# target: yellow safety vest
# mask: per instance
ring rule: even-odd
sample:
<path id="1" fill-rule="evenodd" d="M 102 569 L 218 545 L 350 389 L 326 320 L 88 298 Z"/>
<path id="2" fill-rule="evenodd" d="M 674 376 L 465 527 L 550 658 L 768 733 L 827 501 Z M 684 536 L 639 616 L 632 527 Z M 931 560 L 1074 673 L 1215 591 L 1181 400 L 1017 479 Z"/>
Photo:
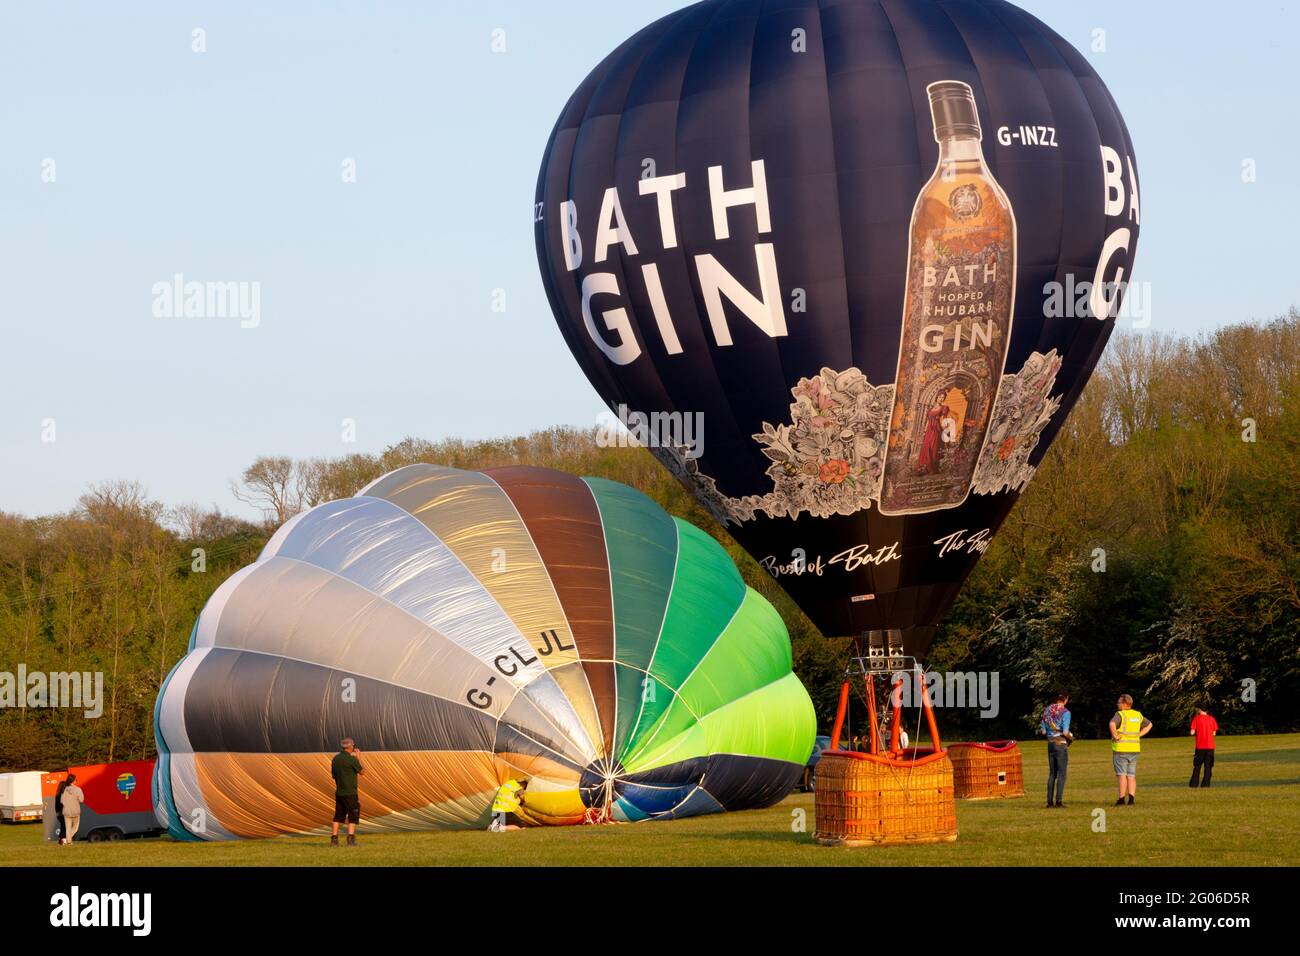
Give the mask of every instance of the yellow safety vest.
<path id="1" fill-rule="evenodd" d="M 1140 752 L 1140 733 L 1144 718 L 1140 711 L 1133 709 L 1125 711 L 1119 711 L 1120 723 L 1118 730 L 1118 739 L 1112 739 L 1112 751 L 1126 753 L 1135 753 Z"/>
<path id="2" fill-rule="evenodd" d="M 492 813 L 508 813 L 520 810 L 521 802 L 518 795 L 521 789 L 521 785 L 518 781 L 511 779 L 500 787 L 493 802 Z"/>

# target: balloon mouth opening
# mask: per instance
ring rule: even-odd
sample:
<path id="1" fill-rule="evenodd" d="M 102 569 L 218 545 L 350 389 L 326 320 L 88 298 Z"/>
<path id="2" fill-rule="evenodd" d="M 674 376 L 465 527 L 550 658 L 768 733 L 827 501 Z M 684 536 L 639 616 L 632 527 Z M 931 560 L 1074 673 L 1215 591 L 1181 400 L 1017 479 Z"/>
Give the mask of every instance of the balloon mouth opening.
<path id="1" fill-rule="evenodd" d="M 603 758 L 594 762 L 584 769 L 579 782 L 579 792 L 584 805 L 590 810 L 608 812 L 621 795 L 621 778 L 625 772 L 620 762 L 612 758 Z"/>

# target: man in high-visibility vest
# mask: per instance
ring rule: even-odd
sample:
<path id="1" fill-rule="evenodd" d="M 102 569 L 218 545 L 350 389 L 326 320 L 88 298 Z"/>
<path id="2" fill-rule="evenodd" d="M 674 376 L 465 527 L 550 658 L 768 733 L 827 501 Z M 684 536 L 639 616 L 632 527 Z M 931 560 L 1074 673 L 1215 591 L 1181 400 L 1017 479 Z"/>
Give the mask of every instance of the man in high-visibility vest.
<path id="1" fill-rule="evenodd" d="M 503 832 L 509 829 L 518 829 L 508 824 L 508 818 L 510 814 L 515 813 L 521 808 L 524 794 L 527 784 L 514 779 L 508 779 L 498 790 L 492 805 L 493 818 L 489 828 L 493 832 Z"/>
<path id="2" fill-rule="evenodd" d="M 1152 723 L 1132 706 L 1133 698 L 1125 693 L 1117 701 L 1118 710 L 1110 722 L 1110 732 L 1112 737 L 1113 767 L 1117 777 L 1119 796 L 1115 805 L 1134 805 L 1136 788 L 1136 770 L 1137 758 L 1141 748 L 1140 739 L 1152 730 Z"/>

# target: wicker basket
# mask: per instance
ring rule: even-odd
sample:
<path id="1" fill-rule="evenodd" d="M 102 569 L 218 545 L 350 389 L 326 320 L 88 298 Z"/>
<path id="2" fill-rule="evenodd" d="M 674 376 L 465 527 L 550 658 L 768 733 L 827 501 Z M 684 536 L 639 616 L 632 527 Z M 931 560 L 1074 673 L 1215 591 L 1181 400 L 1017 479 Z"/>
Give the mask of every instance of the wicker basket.
<path id="1" fill-rule="evenodd" d="M 863 846 L 952 842 L 957 838 L 952 765 L 946 752 L 912 751 L 897 759 L 855 752 L 824 751 L 817 766 L 815 780 L 815 841 L 826 846 Z"/>
<path id="2" fill-rule="evenodd" d="M 953 768 L 956 797 L 963 799 L 976 800 L 1020 797 L 1025 795 L 1022 756 L 1015 740 L 984 743 L 951 743 L 948 748 Z"/>

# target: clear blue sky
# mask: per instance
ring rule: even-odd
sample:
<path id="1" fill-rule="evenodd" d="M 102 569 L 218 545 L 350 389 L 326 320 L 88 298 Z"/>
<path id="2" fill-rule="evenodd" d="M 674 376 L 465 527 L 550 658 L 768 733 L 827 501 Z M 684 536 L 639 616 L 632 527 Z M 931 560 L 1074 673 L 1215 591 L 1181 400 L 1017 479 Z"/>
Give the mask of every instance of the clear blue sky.
<path id="1" fill-rule="evenodd" d="M 229 484 L 257 454 L 326 455 L 378 450 L 405 435 L 487 437 L 564 423 L 591 425 L 602 406 L 568 354 L 545 303 L 535 260 L 529 210 L 542 148 L 566 97 L 604 54 L 641 26 L 683 4 L 673 0 L 505 0 L 469 3 L 68 2 L 4 0 L 0 11 L 0 310 L 4 332 L 0 354 L 0 510 L 32 514 L 66 510 L 91 482 L 132 477 L 169 505 L 193 500 L 248 514 L 230 495 Z M 1300 50 L 1300 6 L 1277 2 L 1021 0 L 1027 8 L 1088 54 L 1120 105 L 1135 141 L 1142 182 L 1142 233 L 1135 279 L 1151 284 L 1153 330 L 1188 334 L 1231 322 L 1280 314 L 1297 301 L 1300 135 L 1294 72 Z M 262 324 L 246 330 L 234 319 L 160 319 L 152 316 L 153 285 L 179 272 L 190 279 L 260 281 Z M 1106 52 L 1089 53 L 1094 28 L 1106 30 Z M 190 51 L 195 27 L 206 29 L 207 53 Z M 1257 161 L 1257 183 L 1241 182 L 1244 158 Z M 344 418 L 356 419 L 356 444 L 340 440 Z M 357 182 L 341 182 L 342 162 L 356 159 Z M 55 419 L 56 442 L 42 442 L 42 420 Z M 491 52 L 494 29 L 505 30 L 506 53 Z M 495 289 L 505 290 L 505 313 L 491 311 Z M 41 181 L 46 159 L 54 159 L 56 182 Z"/>

